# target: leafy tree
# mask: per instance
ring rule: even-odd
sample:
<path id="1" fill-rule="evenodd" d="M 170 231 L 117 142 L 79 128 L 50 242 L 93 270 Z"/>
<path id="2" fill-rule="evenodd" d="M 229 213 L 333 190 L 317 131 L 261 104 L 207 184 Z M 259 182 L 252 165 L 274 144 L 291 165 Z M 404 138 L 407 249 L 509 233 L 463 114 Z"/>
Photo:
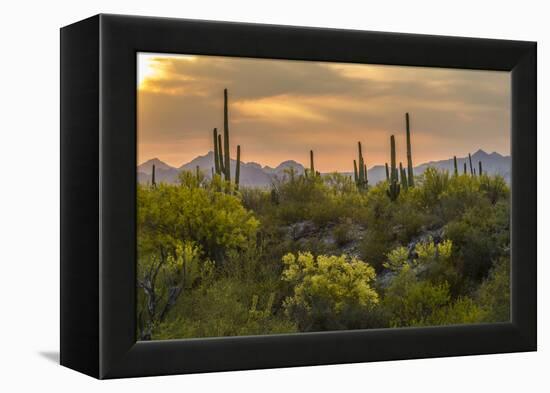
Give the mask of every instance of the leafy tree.
<path id="1" fill-rule="evenodd" d="M 285 268 L 281 278 L 294 286 L 293 294 L 285 300 L 284 307 L 288 315 L 296 321 L 301 331 L 330 330 L 360 327 L 361 314 L 367 314 L 372 311 L 379 301 L 378 293 L 370 286 L 375 278 L 375 270 L 366 263 L 355 258 L 349 259 L 345 256 L 332 256 L 320 255 L 316 258 L 309 252 L 295 254 L 287 254 L 282 258 Z"/>

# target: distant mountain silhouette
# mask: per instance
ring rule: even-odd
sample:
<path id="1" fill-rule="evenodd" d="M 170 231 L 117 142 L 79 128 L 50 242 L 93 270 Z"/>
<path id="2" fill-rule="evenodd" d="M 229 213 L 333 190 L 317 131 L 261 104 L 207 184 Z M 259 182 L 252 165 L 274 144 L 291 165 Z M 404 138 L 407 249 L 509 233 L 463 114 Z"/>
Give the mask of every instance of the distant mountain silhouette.
<path id="1" fill-rule="evenodd" d="M 177 168 L 171 166 L 156 158 L 147 161 L 137 166 L 138 182 L 146 183 L 151 181 L 152 164 L 155 164 L 155 174 L 157 182 L 175 183 L 179 172 L 183 170 L 195 171 L 197 166 L 206 177 L 210 178 L 214 164 L 213 158 L 215 154 L 211 151 L 205 155 L 196 157 L 191 161 Z M 287 170 L 293 167 L 297 174 L 304 174 L 304 165 L 292 160 L 288 160 L 281 163 L 276 167 L 262 166 L 256 162 L 241 163 L 240 184 L 245 187 L 269 187 L 275 179 L 283 179 Z M 472 164 L 478 171 L 478 162 L 481 161 L 484 173 L 501 175 L 509 184 L 511 179 L 511 157 L 494 152 L 489 154 L 480 149 L 472 155 Z M 429 167 L 433 167 L 453 173 L 454 169 L 453 158 L 423 163 L 414 168 L 415 175 L 421 174 Z M 370 185 L 385 180 L 385 165 L 376 165 L 367 170 Z M 469 161 L 467 157 L 457 157 L 459 173 L 463 173 L 463 166 L 466 161 L 469 174 Z M 231 158 L 231 174 L 234 178 L 236 161 Z M 353 172 L 346 172 L 347 175 L 352 176 Z"/>

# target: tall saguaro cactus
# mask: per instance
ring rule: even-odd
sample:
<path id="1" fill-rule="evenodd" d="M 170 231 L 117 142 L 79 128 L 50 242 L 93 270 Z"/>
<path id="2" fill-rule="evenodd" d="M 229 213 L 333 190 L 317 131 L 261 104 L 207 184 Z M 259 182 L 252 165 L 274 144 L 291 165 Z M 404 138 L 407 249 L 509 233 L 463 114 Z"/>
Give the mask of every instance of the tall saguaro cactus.
<path id="1" fill-rule="evenodd" d="M 313 150 L 310 150 L 310 173 L 312 177 L 316 175 L 314 164 L 314 154 Z"/>
<path id="2" fill-rule="evenodd" d="M 240 158 L 241 150 L 240 145 L 237 145 L 237 156 L 236 161 L 235 180 L 235 187 L 238 191 L 239 188 L 240 176 Z"/>
<path id="3" fill-rule="evenodd" d="M 214 165 L 213 172 L 218 175 L 223 175 L 224 180 L 231 183 L 231 163 L 229 145 L 229 130 L 228 107 L 228 93 L 227 89 L 224 89 L 224 128 L 223 139 L 221 133 L 217 133 L 217 128 L 213 128 L 214 158 Z M 238 189 L 240 180 L 240 144 L 237 147 L 237 156 L 235 172 L 235 188 Z"/>
<path id="4" fill-rule="evenodd" d="M 474 175 L 474 171 L 472 163 L 472 158 L 470 153 L 468 153 L 469 160 L 470 172 L 471 175 Z"/>
<path id="5" fill-rule="evenodd" d="M 155 166 L 153 163 L 152 168 L 152 178 L 151 182 L 152 186 L 156 186 L 155 171 Z"/>
<path id="6" fill-rule="evenodd" d="M 479 170 L 479 176 L 482 176 L 483 172 L 482 166 L 482 162 L 480 161 L 478 162 Z"/>
<path id="7" fill-rule="evenodd" d="M 407 156 L 407 161 L 408 181 L 408 185 L 412 187 L 414 186 L 414 178 L 411 147 L 410 130 L 410 126 L 409 113 L 407 112 L 405 118 L 406 116 L 406 134 Z"/>
<path id="8" fill-rule="evenodd" d="M 224 90 L 224 162 L 225 176 L 225 180 L 229 182 L 231 179 L 230 166 L 229 143 L 229 132 L 228 109 L 228 93 L 226 87 Z"/>
<path id="9" fill-rule="evenodd" d="M 219 175 L 221 171 L 220 172 L 219 156 L 218 141 L 218 137 L 217 128 L 213 128 L 213 134 L 214 154 L 214 165 L 215 173 Z"/>
<path id="10" fill-rule="evenodd" d="M 366 190 L 368 186 L 368 180 L 367 169 L 363 155 L 361 142 L 358 142 L 358 159 L 357 163 L 354 159 L 354 169 L 355 179 L 356 185 L 359 190 Z"/>
<path id="11" fill-rule="evenodd" d="M 398 197 L 400 192 L 400 186 L 398 182 L 398 177 L 396 163 L 395 140 L 394 135 L 391 135 L 390 140 L 391 158 L 390 179 L 390 183 L 387 192 L 387 194 L 391 201 L 395 201 Z"/>
<path id="12" fill-rule="evenodd" d="M 466 162 L 464 162 L 463 167 L 463 174 L 466 175 L 467 173 L 467 166 Z"/>
<path id="13" fill-rule="evenodd" d="M 458 176 L 458 169 L 456 156 L 453 157 L 454 165 L 454 175 L 457 176 Z"/>

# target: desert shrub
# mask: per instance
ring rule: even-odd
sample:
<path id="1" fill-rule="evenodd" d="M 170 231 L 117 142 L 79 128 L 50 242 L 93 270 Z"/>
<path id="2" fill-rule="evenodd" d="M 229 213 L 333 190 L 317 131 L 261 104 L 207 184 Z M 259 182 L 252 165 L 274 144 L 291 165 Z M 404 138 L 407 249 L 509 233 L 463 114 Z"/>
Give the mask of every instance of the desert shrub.
<path id="1" fill-rule="evenodd" d="M 349 260 L 344 256 L 329 256 L 321 255 L 314 257 L 311 253 L 307 252 L 296 255 L 289 253 L 282 258 L 285 268 L 281 278 L 293 286 L 293 294 L 284 301 L 284 307 L 288 316 L 295 320 L 301 331 L 334 330 L 350 328 L 359 328 L 365 315 L 372 311 L 379 301 L 378 295 L 371 285 L 375 278 L 375 270 L 366 263 L 354 258 Z"/>
<path id="2" fill-rule="evenodd" d="M 196 289 L 190 296 L 181 299 L 177 308 L 171 314 L 172 318 L 159 325 L 153 335 L 153 339 L 167 339 L 265 334 L 288 333 L 296 331 L 295 325 L 287 318 L 283 312 L 276 312 L 273 292 L 258 292 L 258 294 L 250 294 L 253 285 L 229 278 L 224 278 L 216 281 L 209 286 Z"/>
<path id="3" fill-rule="evenodd" d="M 416 202 L 411 200 L 408 195 L 408 191 L 395 203 L 392 221 L 397 241 L 403 244 L 407 243 L 412 240 L 415 236 L 419 235 L 422 229 L 430 225 L 430 217 L 424 213 L 420 207 L 416 205 Z"/>
<path id="4" fill-rule="evenodd" d="M 493 205 L 497 203 L 499 200 L 506 199 L 509 194 L 509 189 L 503 177 L 498 175 L 490 176 L 484 175 L 480 177 L 480 189 L 482 193 L 486 196 Z"/>
<path id="5" fill-rule="evenodd" d="M 449 185 L 450 179 L 448 172 L 429 167 L 427 168 L 419 179 L 419 184 L 421 185 L 422 195 L 422 202 L 427 207 L 433 207 L 438 203 L 442 195 L 447 189 Z"/>
<path id="6" fill-rule="evenodd" d="M 379 230 L 369 227 L 359 245 L 360 256 L 364 259 L 369 259 L 370 263 L 378 272 L 382 270 L 383 264 L 385 262 L 387 253 L 390 252 L 394 244 L 394 237 L 390 231 Z"/>
<path id="7" fill-rule="evenodd" d="M 350 177 L 336 172 L 333 172 L 323 177 L 323 180 L 330 190 L 334 193 L 342 195 L 353 193 L 357 192 L 355 183 Z"/>
<path id="8" fill-rule="evenodd" d="M 460 292 L 460 284 L 461 278 L 453 262 L 452 255 L 453 244 L 451 240 L 446 239 L 436 244 L 430 236 L 426 241 L 418 243 L 415 247 L 415 253 L 417 257 L 415 261 L 423 272 L 422 276 L 434 283 L 447 283 L 452 294 L 456 294 Z"/>
<path id="9" fill-rule="evenodd" d="M 398 272 L 409 262 L 409 252 L 407 248 L 401 246 L 392 250 L 386 254 L 387 261 L 383 263 L 384 267 L 393 271 Z"/>
<path id="10" fill-rule="evenodd" d="M 444 223 L 458 218 L 468 209 L 480 203 L 484 196 L 479 191 L 479 179 L 480 178 L 468 175 L 461 175 L 457 176 L 452 176 L 449 180 L 448 186 L 440 198 L 440 207 L 437 209 Z"/>
<path id="11" fill-rule="evenodd" d="M 186 294 L 199 284 L 208 282 L 214 272 L 214 262 L 201 258 L 201 249 L 194 243 L 190 241 L 177 243 L 174 253 L 161 253 L 157 255 L 151 254 L 139 256 L 137 278 L 138 290 L 138 336 L 142 339 L 151 339 L 152 332 L 164 321 L 182 293 Z"/>
<path id="12" fill-rule="evenodd" d="M 510 270 L 509 257 L 501 257 L 493 267 L 487 279 L 481 285 L 478 292 L 479 305 L 485 310 L 484 322 L 506 322 L 510 320 Z"/>
<path id="13" fill-rule="evenodd" d="M 342 218 L 338 224 L 333 228 L 333 234 L 335 241 L 338 246 L 342 246 L 348 243 L 353 240 L 353 224 L 351 218 Z"/>
<path id="14" fill-rule="evenodd" d="M 266 211 L 271 203 L 271 194 L 260 188 L 241 187 L 239 191 L 243 205 L 246 209 L 254 211 L 256 214 L 260 214 Z"/>
<path id="15" fill-rule="evenodd" d="M 509 252 L 509 205 L 504 202 L 492 206 L 488 201 L 484 202 L 470 208 L 458 219 L 450 222 L 446 227 L 446 235 L 452 241 L 455 248 L 456 262 L 464 279 L 477 283 L 486 277 L 492 265 L 492 261 Z"/>
<path id="16" fill-rule="evenodd" d="M 140 254 L 157 253 L 161 249 L 173 250 L 179 240 L 188 240 L 196 242 L 210 259 L 222 260 L 227 250 L 246 246 L 249 240 L 255 237 L 259 224 L 258 220 L 248 211 L 243 207 L 239 197 L 209 188 L 198 187 L 190 178 L 184 178 L 190 181 L 179 186 L 162 184 L 152 187 L 139 186 L 137 192 L 137 214 L 138 248 Z"/>
<path id="17" fill-rule="evenodd" d="M 364 215 L 364 221 L 361 223 L 368 228 L 359 245 L 359 249 L 361 257 L 369 262 L 377 271 L 381 271 L 387 253 L 395 246 L 396 238 L 396 230 L 394 222 L 394 205 L 387 197 L 385 183 L 381 183 L 369 189 Z"/>
<path id="18" fill-rule="evenodd" d="M 416 326 L 438 326 L 445 325 L 468 324 L 479 323 L 483 321 L 485 315 L 484 310 L 475 303 L 471 298 L 464 297 L 458 299 L 446 306 L 434 310 L 429 316 L 422 320 L 418 321 L 413 321 L 412 324 Z"/>
<path id="19" fill-rule="evenodd" d="M 408 264 L 404 264 L 398 274 L 392 281 L 390 285 L 386 290 L 382 301 L 382 305 L 390 317 L 390 325 L 393 327 L 401 327 L 418 325 L 429 318 L 432 314 L 440 308 L 445 306 L 449 303 L 450 299 L 449 287 L 447 283 L 437 284 L 433 284 L 428 281 L 419 281 L 412 267 Z"/>

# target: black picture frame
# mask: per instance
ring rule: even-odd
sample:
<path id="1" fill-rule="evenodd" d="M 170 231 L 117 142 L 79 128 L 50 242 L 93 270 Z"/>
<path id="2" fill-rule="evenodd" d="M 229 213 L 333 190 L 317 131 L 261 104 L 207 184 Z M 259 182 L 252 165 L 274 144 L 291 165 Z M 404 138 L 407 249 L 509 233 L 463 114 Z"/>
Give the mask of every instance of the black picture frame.
<path id="1" fill-rule="evenodd" d="M 537 346 L 536 285 L 536 131 L 536 43 L 516 41 L 341 30 L 112 15 L 102 14 L 62 28 L 61 33 L 61 364 L 97 378 L 107 378 L 282 367 L 527 351 L 535 351 Z M 154 52 L 323 61 L 510 71 L 512 83 L 511 124 L 512 175 L 511 244 L 511 322 L 505 323 L 417 328 L 384 329 L 140 342 L 136 341 L 136 66 L 137 52 Z"/>

